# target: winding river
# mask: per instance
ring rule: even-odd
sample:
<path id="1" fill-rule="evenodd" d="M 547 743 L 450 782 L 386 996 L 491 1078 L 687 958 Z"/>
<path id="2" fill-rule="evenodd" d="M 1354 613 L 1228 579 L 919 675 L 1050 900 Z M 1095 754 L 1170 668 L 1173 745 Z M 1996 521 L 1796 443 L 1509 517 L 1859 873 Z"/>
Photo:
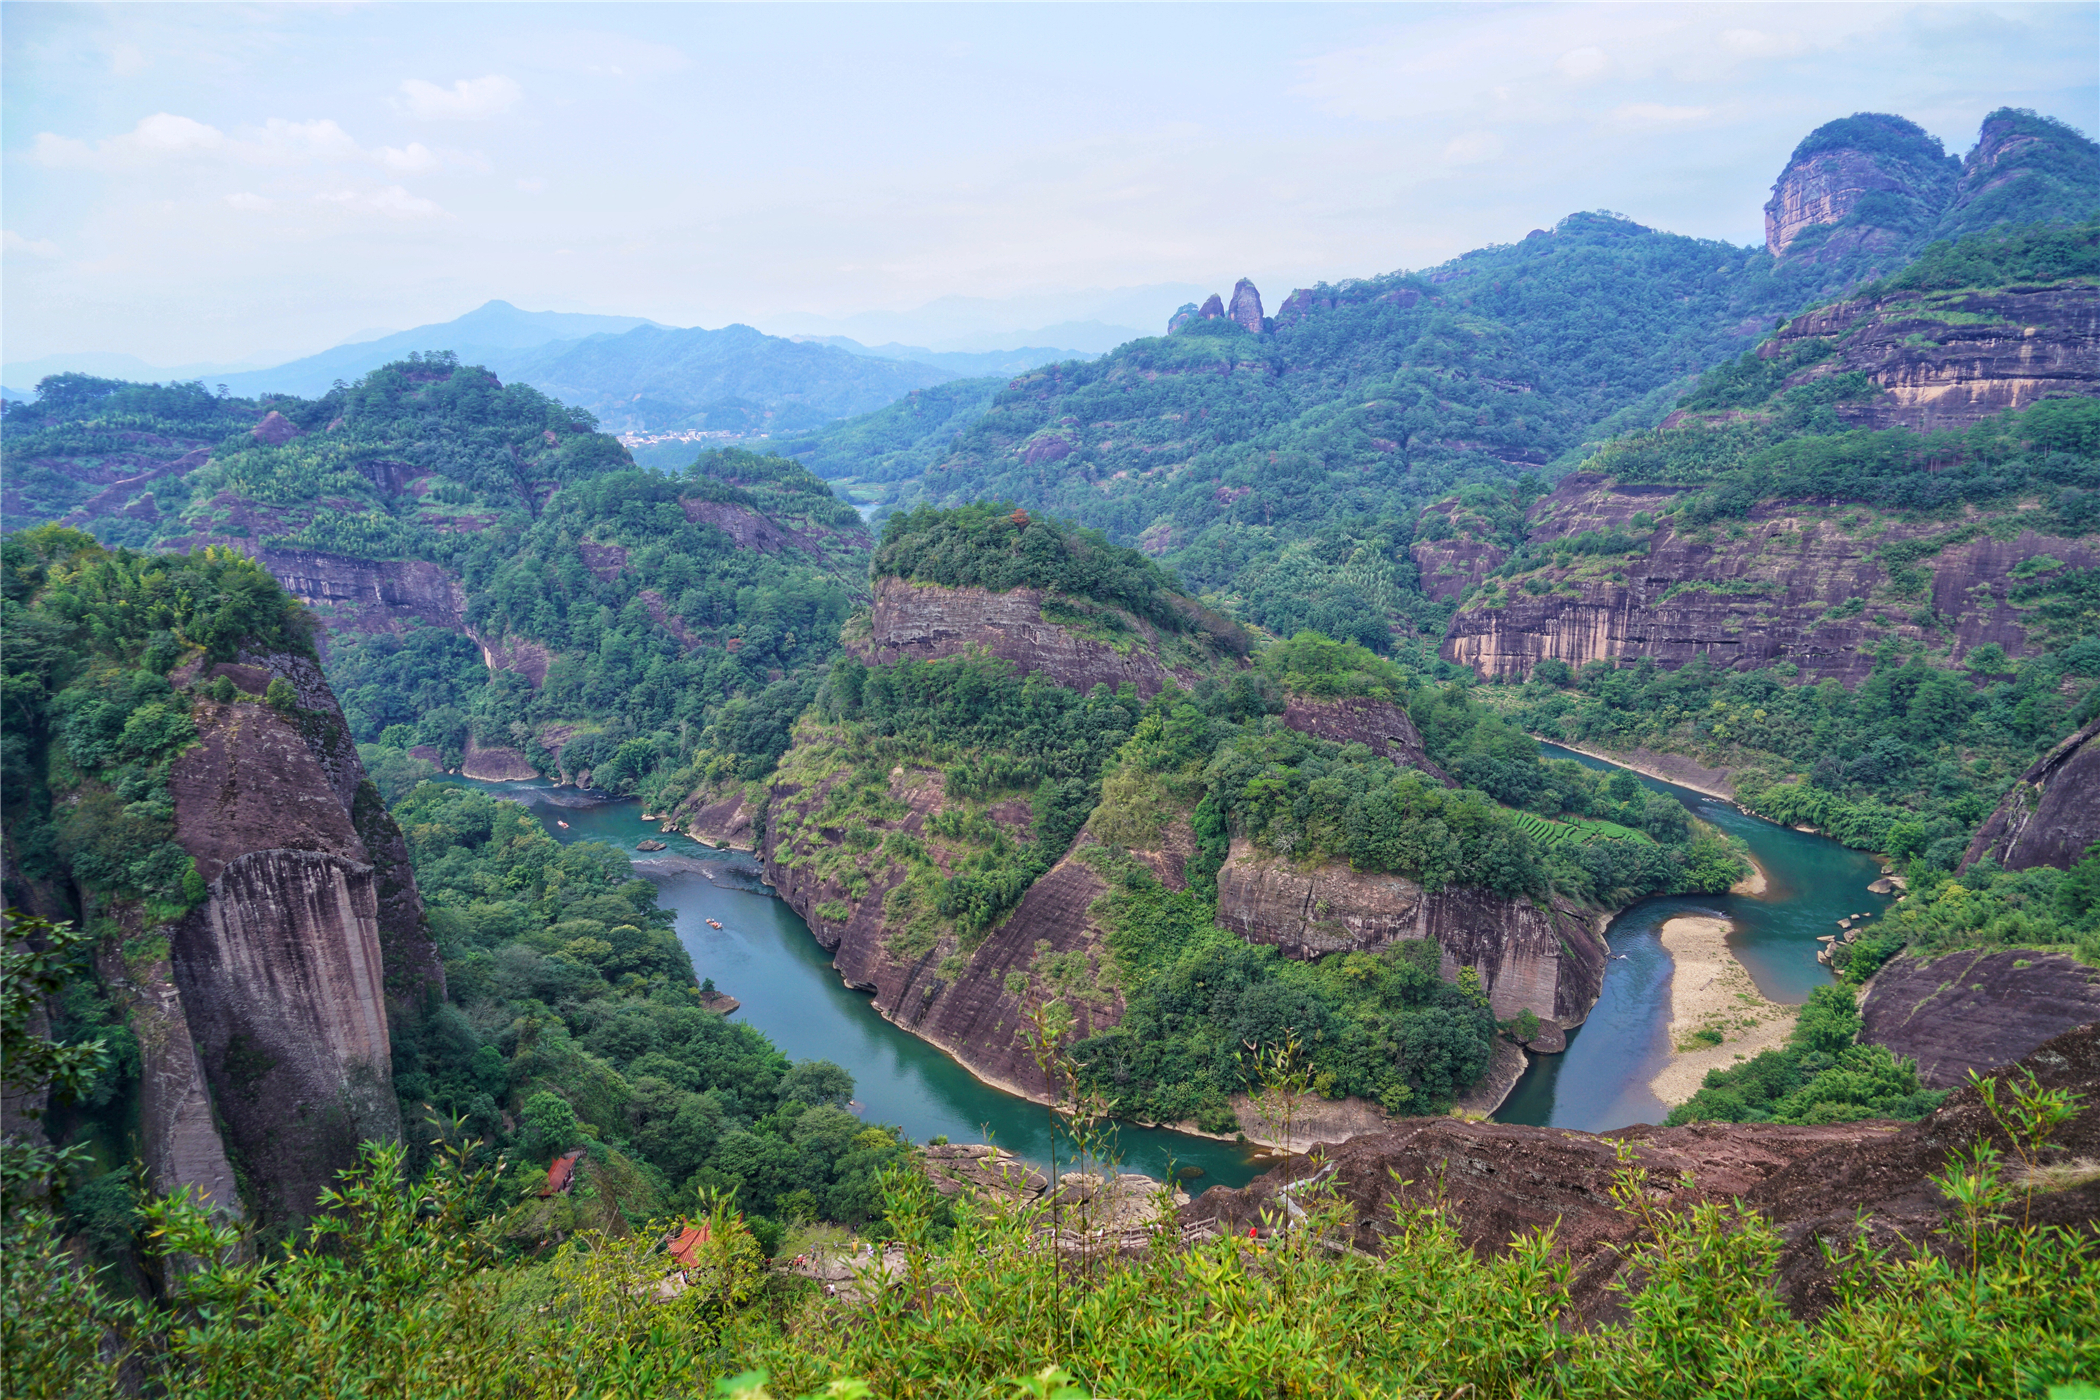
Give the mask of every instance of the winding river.
<path id="1" fill-rule="evenodd" d="M 603 800 L 541 782 L 471 783 L 474 787 L 523 802 L 561 842 L 601 840 L 629 855 L 656 884 L 697 972 L 743 1003 L 736 1016 L 763 1031 L 792 1059 L 825 1058 L 849 1069 L 866 1119 L 897 1126 L 913 1139 L 992 1140 L 1040 1163 L 1052 1141 L 1045 1109 L 981 1082 L 939 1050 L 880 1017 L 867 996 L 845 986 L 802 919 L 760 882 L 755 860 L 677 839 L 665 853 L 641 853 L 637 843 L 659 836 L 635 800 Z M 1597 1131 L 1662 1119 L 1667 1110 L 1646 1087 L 1668 1053 L 1670 959 L 1658 940 L 1662 922 L 1683 911 L 1719 914 L 1735 923 L 1730 945 L 1767 998 L 1798 1003 L 1830 976 L 1816 961 L 1817 938 L 1847 914 L 1885 909 L 1891 900 L 1865 892 L 1880 871 L 1872 859 L 1829 840 L 1744 815 L 1729 802 L 1643 776 L 1642 782 L 1683 802 L 1695 815 L 1746 841 L 1770 881 L 1762 896 L 1677 896 L 1644 900 L 1619 913 L 1607 933 L 1613 952 L 1598 1004 L 1561 1055 L 1539 1056 L 1496 1116 L 1501 1121 Z M 1171 1167 L 1201 1169 L 1189 1188 L 1243 1184 L 1263 1169 L 1255 1154 L 1236 1144 L 1176 1132 L 1125 1125 L 1117 1140 L 1124 1167 L 1162 1178 Z M 1601 769 L 1615 766 L 1549 743 L 1547 753 Z"/>

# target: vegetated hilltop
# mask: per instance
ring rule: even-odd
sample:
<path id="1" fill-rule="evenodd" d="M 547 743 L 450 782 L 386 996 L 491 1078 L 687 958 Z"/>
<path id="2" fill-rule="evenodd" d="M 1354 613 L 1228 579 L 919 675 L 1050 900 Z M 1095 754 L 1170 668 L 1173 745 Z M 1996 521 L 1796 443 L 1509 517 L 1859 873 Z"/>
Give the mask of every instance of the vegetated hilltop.
<path id="1" fill-rule="evenodd" d="M 113 1051 L 84 1101 L 59 1107 L 54 1132 L 92 1145 L 103 1163 L 146 1162 L 146 1185 L 163 1194 L 191 1188 L 226 1215 L 280 1222 L 308 1216 L 337 1171 L 354 1163 L 361 1140 L 399 1139 L 402 1121 L 392 1082 L 400 1034 L 413 1035 L 446 986 L 400 832 L 365 772 L 313 652 L 313 622 L 256 563 L 212 547 L 191 556 L 109 554 L 85 534 L 48 525 L 0 541 L 6 632 L 5 832 L 7 903 L 85 928 L 94 973 L 76 977 L 53 1014 L 69 1040 L 103 1037 Z"/>
<path id="2" fill-rule="evenodd" d="M 793 462 L 736 451 L 707 454 L 679 477 L 639 471 L 588 415 L 442 355 L 392 364 L 316 400 L 222 401 L 193 386 L 137 386 L 73 376 L 46 382 L 45 396 L 0 420 L 10 470 L 12 523 L 59 516 L 112 542 L 193 549 L 216 542 L 253 554 L 334 629 L 328 664 L 356 739 L 386 746 L 373 760 L 389 793 L 434 764 L 492 778 L 568 772 L 619 792 L 697 764 L 771 763 L 812 691 L 811 668 L 835 649 L 838 628 L 861 590 L 868 537 L 855 512 Z"/>
<path id="3" fill-rule="evenodd" d="M 1497 1030 L 1551 1051 L 1594 1002 L 1604 953 L 1586 917 L 1647 890 L 1727 888 L 1740 873 L 1734 856 L 1676 806 L 1566 764 L 1541 765 L 1535 744 L 1454 691 L 1439 691 L 1362 648 L 1309 634 L 1248 659 L 1248 636 L 1181 593 L 1153 560 L 1092 533 L 999 504 L 893 514 L 875 553 L 876 607 L 846 628 L 846 646 L 769 783 L 700 789 L 675 816 L 695 836 L 757 845 L 769 878 L 886 1017 L 944 1047 L 984 1077 L 1039 1095 L 1047 1086 L 1026 1035 L 1072 1040 L 1089 1082 L 1128 1116 L 1263 1134 L 1241 1095 L 1253 1050 L 1300 1037 L 1319 1065 L 1321 1095 L 1382 1110 L 1450 1104 L 1499 1064 L 1486 1095 L 1498 1100 L 1523 1064 Z M 1517 795 L 1508 807 L 1447 777 Z"/>
<path id="4" fill-rule="evenodd" d="M 1829 124 L 1807 139 L 1781 179 L 1787 241 L 1752 250 L 1656 232 L 1609 214 L 1585 214 L 1429 270 L 1297 290 L 1266 320 L 1252 284 L 1177 315 L 1171 336 L 1133 342 L 1094 364 L 1051 366 L 1013 381 L 974 423 L 962 424 L 901 404 L 792 446 L 826 476 L 892 482 L 888 504 L 1004 498 L 1074 519 L 1173 562 L 1194 592 L 1215 593 L 1254 623 L 1285 633 L 1309 625 L 1383 649 L 1391 635 L 1440 630 L 1445 614 L 1416 593 L 1407 545 L 1420 506 L 1468 483 L 1539 494 L 1546 468 L 1570 466 L 1616 433 L 1655 425 L 1690 381 L 1813 300 L 1903 266 L 1932 239 L 2002 225 L 2086 220 L 2100 204 L 2100 149 L 2060 124 L 2007 110 L 1989 118 L 1964 175 L 1934 141 L 1899 118 L 1866 116 Z"/>

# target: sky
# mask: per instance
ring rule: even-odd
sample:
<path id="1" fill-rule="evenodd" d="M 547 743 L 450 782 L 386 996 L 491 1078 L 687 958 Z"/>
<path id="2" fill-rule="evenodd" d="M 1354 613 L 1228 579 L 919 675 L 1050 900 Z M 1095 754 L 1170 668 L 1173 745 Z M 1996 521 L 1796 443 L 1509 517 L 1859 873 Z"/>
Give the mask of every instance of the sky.
<path id="1" fill-rule="evenodd" d="M 0 3 L 0 356 L 10 362 L 93 350 L 133 354 L 154 365 L 272 363 L 368 333 L 447 320 L 495 297 L 532 310 L 586 311 L 978 349 L 1060 320 L 1163 318 L 1189 292 L 1252 277 L 1272 309 L 1295 286 L 1424 266 L 1589 209 L 1610 208 L 1657 228 L 1744 244 L 1762 240 L 1762 205 L 1795 142 L 1821 122 L 1866 109 L 1904 114 L 1963 154 L 1987 111 L 2011 104 L 2100 131 L 2100 5 L 2076 4 L 859 5 L 515 4 L 117 5 Z"/>

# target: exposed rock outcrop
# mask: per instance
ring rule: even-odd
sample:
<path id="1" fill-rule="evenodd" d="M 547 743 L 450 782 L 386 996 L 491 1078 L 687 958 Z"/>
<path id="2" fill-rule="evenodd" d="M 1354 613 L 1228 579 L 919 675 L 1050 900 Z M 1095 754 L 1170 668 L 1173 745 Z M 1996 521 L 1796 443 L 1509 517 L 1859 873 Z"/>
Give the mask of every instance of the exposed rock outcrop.
<path id="1" fill-rule="evenodd" d="M 1976 834 L 1961 863 L 1962 871 L 1986 856 L 2008 870 L 2022 870 L 2043 864 L 2065 869 L 2079 861 L 2100 838 L 2100 718 L 2059 743 L 2025 772 Z"/>
<path id="2" fill-rule="evenodd" d="M 1794 316 L 1757 350 L 1762 359 L 1784 359 L 1810 339 L 1837 342 L 1840 352 L 1787 378 L 1787 388 L 1846 373 L 1864 372 L 1885 394 L 1834 406 L 1848 426 L 1939 431 L 1970 427 L 1981 419 L 2049 397 L 2100 395 L 2100 287 L 2075 282 L 2047 286 L 1934 294 L 1902 293 L 1878 299 L 1847 301 Z"/>
<path id="3" fill-rule="evenodd" d="M 521 781 L 541 776 L 523 752 L 516 748 L 505 746 L 482 747 L 469 736 L 465 744 L 460 771 L 466 777 L 483 781 Z"/>
<path id="4" fill-rule="evenodd" d="M 1250 280 L 1241 278 L 1235 286 L 1226 316 L 1251 334 L 1260 335 L 1263 330 L 1263 310 L 1259 292 Z"/>
<path id="5" fill-rule="evenodd" d="M 1338 952 L 1379 950 L 1401 940 L 1434 939 L 1442 950 L 1442 975 L 1454 980 L 1462 967 L 1477 970 L 1497 1019 L 1508 1019 L 1527 1009 L 1564 1030 L 1582 1023 L 1600 993 L 1607 946 L 1588 921 L 1572 910 L 1547 909 L 1477 890 L 1449 889 L 1429 894 L 1413 879 L 1393 874 L 1361 874 L 1338 862 L 1305 869 L 1261 853 L 1243 838 L 1233 840 L 1230 855 L 1218 874 L 1218 923 L 1250 942 L 1276 946 L 1292 957 L 1310 958 Z"/>
<path id="6" fill-rule="evenodd" d="M 319 551 L 272 547 L 256 551 L 255 558 L 290 592 L 336 632 L 400 632 L 415 624 L 464 631 L 465 590 L 460 580 L 437 564 L 415 560 L 375 561 Z"/>
<path id="7" fill-rule="evenodd" d="M 1286 726 L 1315 737 L 1345 743 L 1362 743 L 1378 754 L 1425 773 L 1447 786 L 1457 785 L 1427 756 L 1418 732 L 1406 710 L 1391 701 L 1354 697 L 1325 700 L 1291 695 L 1281 718 Z"/>
<path id="8" fill-rule="evenodd" d="M 1156 658 L 1157 633 L 1147 622 L 1125 615 L 1132 643 L 1122 647 L 1084 637 L 1043 617 L 1044 591 L 1019 587 L 999 594 L 980 588 L 950 588 L 885 577 L 875 583 L 870 629 L 865 639 L 846 643 L 871 665 L 909 659 L 926 661 L 978 651 L 1013 663 L 1021 673 L 1040 673 L 1052 683 L 1085 693 L 1098 683 L 1114 689 L 1129 681 L 1145 699 L 1171 683 L 1194 685 L 1196 674 L 1172 672 Z"/>
<path id="9" fill-rule="evenodd" d="M 1808 677 L 1834 677 L 1852 686 L 1872 671 L 1872 650 L 1886 637 L 1923 641 L 1926 632 L 1911 615 L 1929 602 L 1936 626 L 1951 629 L 1958 654 L 1993 641 L 2014 657 L 2034 651 L 2011 601 L 2015 566 L 2045 553 L 2077 568 L 2100 564 L 2094 542 L 2023 531 L 2006 540 L 1986 532 L 1873 518 L 1871 535 L 1848 524 L 1849 507 L 1818 502 L 1771 502 L 1751 508 L 1740 539 L 1716 532 L 1680 532 L 1662 515 L 1680 495 L 1674 488 L 1616 484 L 1594 473 L 1571 473 L 1530 509 L 1530 535 L 1535 546 L 1592 530 L 1646 537 L 1647 549 L 1618 565 L 1574 559 L 1542 569 L 1536 578 L 1550 587 L 1477 593 L 1452 618 L 1441 654 L 1488 677 L 1524 677 L 1537 661 L 1551 656 L 1578 667 L 1590 661 L 1645 657 L 1674 668 L 1702 656 L 1715 666 L 1750 668 L 1781 660 L 1796 663 Z M 1897 596 L 1883 552 L 1894 543 L 1945 536 L 1956 539 L 1917 563 L 1931 574 L 1925 592 Z M 1426 581 L 1430 575 L 1428 546 L 1415 546 Z M 1645 511 L 1655 523 L 1634 522 Z"/>
<path id="10" fill-rule="evenodd" d="M 947 942 L 909 948 L 888 916 L 885 897 L 902 878 L 903 870 L 872 854 L 866 861 L 864 893 L 855 898 L 840 873 L 821 876 L 813 857 L 843 834 L 824 830 L 782 839 L 778 820 L 769 823 L 763 851 L 767 882 L 805 919 L 847 983 L 872 993 L 879 1013 L 948 1052 L 983 1080 L 1039 1097 L 1048 1087 L 1020 1037 L 1029 1003 L 1046 995 L 1036 974 L 1044 954 L 1060 957 L 1081 954 L 1096 972 L 1106 961 L 1105 935 L 1090 919 L 1088 907 L 1107 890 L 1104 881 L 1073 851 L 1030 886 L 1020 903 L 967 958 L 964 972 L 943 974 L 941 964 L 954 950 Z M 927 821 L 946 806 L 940 773 L 901 767 L 891 775 L 888 796 L 906 813 L 897 819 L 867 822 L 870 832 L 925 838 Z M 1108 990 L 1097 997 L 1069 996 L 1080 1038 L 1115 1024 L 1123 1011 L 1120 995 Z M 822 787 L 808 791 L 775 789 L 772 811 L 791 815 L 814 810 L 825 794 Z M 1025 834 L 1026 804 L 1014 803 L 992 808 L 992 819 L 1018 836 Z M 1008 991 L 1006 980 L 1016 973 L 1032 984 L 1025 992 Z M 826 919 L 819 906 L 849 908 L 844 920 Z"/>
<path id="11" fill-rule="evenodd" d="M 390 1015 L 416 1015 L 445 985 L 400 833 L 365 774 L 318 666 L 306 657 L 273 654 L 210 668 L 253 695 L 280 677 L 291 684 L 299 709 L 288 714 L 249 700 L 195 703 L 199 742 L 176 759 L 170 773 L 177 836 L 208 886 L 207 901 L 169 927 L 170 968 L 187 1034 L 198 1050 L 227 1153 L 246 1181 L 256 1213 L 275 1221 L 303 1217 L 365 1138 L 399 1136 L 398 1111 L 391 1088 Z M 186 1154 L 197 1123 L 176 1055 L 155 1069 L 166 1080 L 165 1116 Z M 174 1012 L 148 975 L 131 979 L 149 1023 L 173 1035 Z"/>
<path id="12" fill-rule="evenodd" d="M 2100 971 L 2063 954 L 2020 949 L 1978 950 L 1925 958 L 1905 952 L 1880 969 L 1868 983 L 1862 1002 L 1862 1039 L 1917 1061 L 1920 1082 L 1933 1089 L 1962 1085 L 1971 1070 L 1981 1071 L 2025 1057 L 2046 1041 L 2074 1027 L 2100 1021 Z"/>
<path id="13" fill-rule="evenodd" d="M 1197 314 L 1200 319 L 1222 319 L 1225 315 L 1225 309 L 1221 297 L 1214 293 L 1205 300 Z"/>
<path id="14" fill-rule="evenodd" d="M 297 425 L 273 408 L 251 431 L 251 436 L 258 442 L 268 446 L 280 446 L 303 434 Z"/>
<path id="15" fill-rule="evenodd" d="M 2014 108 L 2001 108 L 1984 118 L 1977 143 L 1965 159 L 1956 192 L 1935 233 L 1938 238 L 1950 238 L 2005 222 L 2031 222 L 2039 215 L 2058 218 L 2087 216 L 2100 205 L 2100 145 L 2065 125 Z"/>
<path id="16" fill-rule="evenodd" d="M 1796 1315 L 1815 1315 L 1835 1301 L 1824 1241 L 1849 1238 L 1863 1220 L 1873 1247 L 1945 1248 L 1937 1231 L 1952 1205 L 1929 1179 L 1954 1153 L 1981 1137 L 2011 1148 L 1973 1091 L 1963 1089 L 1923 1122 L 1908 1125 L 1879 1121 L 1827 1125 L 1695 1124 L 1671 1129 L 1639 1125 L 1600 1136 L 1540 1127 L 1421 1118 L 1326 1149 L 1319 1161 L 1298 1157 L 1240 1190 L 1213 1187 L 1182 1211 L 1182 1222 L 1234 1233 L 1272 1229 L 1287 1216 L 1279 1197 L 1288 1184 L 1325 1172 L 1348 1205 L 1354 1245 L 1371 1253 L 1383 1249 L 1392 1202 L 1419 1207 L 1440 1199 L 1449 1206 L 1466 1244 L 1483 1256 L 1505 1251 L 1517 1232 L 1555 1226 L 1555 1246 L 1574 1266 L 1571 1321 L 1598 1323 L 1624 1315 L 1622 1297 L 1609 1288 L 1639 1221 L 1615 1209 L 1608 1195 L 1621 1143 L 1630 1147 L 1634 1165 L 1648 1169 L 1651 1195 L 1668 1209 L 1739 1198 L 1776 1224 L 1783 1242 L 1777 1282 Z M 2051 1162 L 2100 1156 L 2100 1036 L 2090 1024 L 2052 1040 L 2022 1061 L 2044 1084 L 2084 1094 L 2079 1113 L 2055 1133 Z M 2033 1222 L 2091 1229 L 2100 1212 L 2100 1180 L 2032 1197 Z"/>
<path id="17" fill-rule="evenodd" d="M 1855 251 L 1895 259 L 1933 225 L 1953 196 L 1959 164 L 1944 153 L 1939 141 L 1902 117 L 1865 113 L 1823 125 L 1800 143 L 1776 182 L 1765 209 L 1766 247 L 1775 257 L 1834 264 Z M 1828 230 L 1809 245 L 1795 246 L 1812 229 Z"/>

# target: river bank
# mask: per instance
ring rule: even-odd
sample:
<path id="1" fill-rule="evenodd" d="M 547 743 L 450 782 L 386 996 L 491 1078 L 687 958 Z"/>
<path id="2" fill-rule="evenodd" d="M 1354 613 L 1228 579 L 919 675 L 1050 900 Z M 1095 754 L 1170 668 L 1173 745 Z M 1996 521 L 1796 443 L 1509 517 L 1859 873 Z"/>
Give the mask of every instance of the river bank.
<path id="1" fill-rule="evenodd" d="M 1711 1069 L 1725 1068 L 1784 1044 L 1794 1025 L 1798 1009 L 1770 1001 L 1760 994 L 1750 973 L 1727 947 L 1734 926 L 1728 918 L 1688 914 L 1671 918 L 1662 925 L 1659 937 L 1673 964 L 1669 982 L 1668 1056 L 1648 1081 L 1650 1089 L 1660 1101 L 1673 1107 L 1692 1098 Z"/>
<path id="2" fill-rule="evenodd" d="M 1629 753 L 1590 748 L 1564 740 L 1533 734 L 1534 739 L 1668 784 L 1732 803 L 1736 800 L 1728 770 L 1708 768 L 1683 755 L 1638 748 Z"/>

